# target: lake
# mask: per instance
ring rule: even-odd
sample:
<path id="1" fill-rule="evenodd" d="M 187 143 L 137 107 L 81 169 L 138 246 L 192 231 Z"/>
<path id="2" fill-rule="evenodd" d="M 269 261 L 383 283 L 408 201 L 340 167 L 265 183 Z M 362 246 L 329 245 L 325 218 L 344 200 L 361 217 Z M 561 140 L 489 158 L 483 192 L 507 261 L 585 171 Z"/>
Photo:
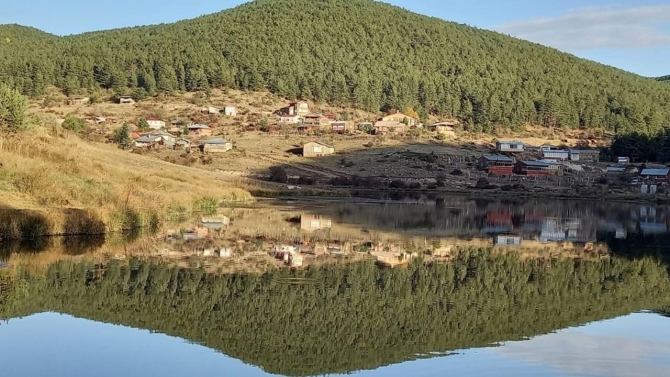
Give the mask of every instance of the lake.
<path id="1" fill-rule="evenodd" d="M 147 240 L 124 237 L 3 243 L 0 273 L 0 319 L 0 349 L 4 374 L 21 376 L 138 375 L 274 375 L 297 376 L 358 374 L 364 376 L 438 375 L 509 376 L 665 376 L 670 365 L 670 297 L 668 208 L 647 204 L 529 200 L 490 200 L 413 195 L 408 197 L 353 199 L 347 202 L 315 200 L 261 202 L 253 205 L 221 208 L 219 214 L 200 217 Z M 304 268 L 285 268 L 268 253 L 280 245 L 293 245 L 306 256 Z M 407 265 L 394 268 L 379 267 L 379 257 L 412 255 Z M 202 253 L 215 247 L 233 251 L 233 256 L 224 258 Z"/>

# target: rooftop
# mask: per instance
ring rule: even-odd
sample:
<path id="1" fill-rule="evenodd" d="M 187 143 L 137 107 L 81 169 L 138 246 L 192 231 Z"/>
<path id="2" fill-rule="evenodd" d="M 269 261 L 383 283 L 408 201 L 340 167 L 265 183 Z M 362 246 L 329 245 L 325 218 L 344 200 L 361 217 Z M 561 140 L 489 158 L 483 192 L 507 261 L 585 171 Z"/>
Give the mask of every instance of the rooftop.
<path id="1" fill-rule="evenodd" d="M 522 164 L 529 166 L 544 167 L 549 167 L 550 165 L 548 163 L 540 161 L 521 161 Z"/>
<path id="2" fill-rule="evenodd" d="M 667 176 L 670 172 L 670 168 L 647 168 L 649 169 L 644 169 L 641 173 L 641 175 L 656 176 Z"/>
<path id="3" fill-rule="evenodd" d="M 512 162 L 514 161 L 510 158 L 506 156 L 492 155 L 485 155 L 482 157 L 488 161 L 507 162 Z"/>
<path id="4" fill-rule="evenodd" d="M 229 142 L 226 139 L 222 138 L 211 138 L 213 139 L 208 139 L 203 141 L 203 144 L 225 144 Z"/>
<path id="5" fill-rule="evenodd" d="M 334 146 L 327 144 L 323 142 L 317 141 L 312 141 L 314 142 L 310 142 L 306 144 L 313 143 L 314 143 L 330 148 L 334 148 Z"/>

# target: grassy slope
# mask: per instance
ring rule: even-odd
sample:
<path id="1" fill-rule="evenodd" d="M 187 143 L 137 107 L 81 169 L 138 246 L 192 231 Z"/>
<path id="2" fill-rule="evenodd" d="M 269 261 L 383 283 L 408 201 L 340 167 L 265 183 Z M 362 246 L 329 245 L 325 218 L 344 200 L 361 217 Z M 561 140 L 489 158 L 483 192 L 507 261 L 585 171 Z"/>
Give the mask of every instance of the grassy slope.
<path id="1" fill-rule="evenodd" d="M 245 190 L 234 188 L 232 183 L 225 181 L 214 172 L 174 165 L 120 150 L 113 145 L 87 143 L 74 136 L 66 135 L 54 136 L 45 129 L 39 128 L 31 135 L 0 136 L 0 210 L 31 210 L 36 215 L 46 219 L 47 229 L 37 233 L 70 233 L 86 228 L 85 224 L 72 225 L 70 229 L 66 229 L 65 213 L 72 213 L 73 209 L 84 210 L 88 217 L 104 224 L 107 231 L 126 226 L 128 208 L 133 211 L 144 225 L 151 216 L 164 219 L 171 214 L 190 211 L 196 201 L 206 197 L 215 198 L 220 201 L 247 200 L 251 197 Z M 10 215 L 16 222 L 13 232 L 7 229 L 12 227 L 5 223 L 0 228 L 0 236 L 19 236 L 21 225 L 17 215 Z M 76 218 L 80 218 L 85 215 L 81 213 Z"/>

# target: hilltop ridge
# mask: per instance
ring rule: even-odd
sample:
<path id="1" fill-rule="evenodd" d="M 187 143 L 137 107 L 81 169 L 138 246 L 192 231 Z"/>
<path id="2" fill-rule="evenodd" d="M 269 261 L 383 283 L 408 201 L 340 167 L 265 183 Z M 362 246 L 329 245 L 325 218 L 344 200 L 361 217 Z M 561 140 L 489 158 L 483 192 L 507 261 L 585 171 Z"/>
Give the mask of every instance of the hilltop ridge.
<path id="1" fill-rule="evenodd" d="M 0 63 L 0 81 L 19 87 L 26 95 L 39 96 L 47 85 L 56 85 L 69 95 L 101 87 L 126 94 L 139 90 L 151 95 L 162 92 L 206 90 L 223 87 L 248 90 L 267 89 L 286 98 L 302 98 L 372 111 L 413 108 L 425 118 L 430 114 L 448 118 L 458 118 L 466 130 L 492 132 L 502 129 L 519 129 L 528 124 L 551 127 L 598 128 L 624 133 L 640 130 L 653 134 L 670 123 L 670 87 L 657 81 L 592 62 L 549 48 L 500 34 L 416 14 L 394 6 L 370 0 L 257 0 L 219 13 L 169 24 L 110 30 L 65 37 L 56 37 L 26 32 L 26 39 L 17 30 L 16 42 L 0 44 L 0 55 L 8 57 Z"/>

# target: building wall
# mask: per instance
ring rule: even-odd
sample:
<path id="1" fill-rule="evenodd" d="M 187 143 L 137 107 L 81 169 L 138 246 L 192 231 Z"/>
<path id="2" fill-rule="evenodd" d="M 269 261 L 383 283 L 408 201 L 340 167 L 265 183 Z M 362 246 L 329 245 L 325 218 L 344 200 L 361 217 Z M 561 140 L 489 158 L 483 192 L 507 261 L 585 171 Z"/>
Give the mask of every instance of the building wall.
<path id="1" fill-rule="evenodd" d="M 306 143 L 303 148 L 303 157 L 317 157 L 334 154 L 334 149 L 315 143 Z"/>
<path id="2" fill-rule="evenodd" d="M 205 144 L 203 148 L 203 151 L 207 153 L 224 153 L 232 149 L 232 143 L 228 143 L 224 144 Z"/>
<path id="3" fill-rule="evenodd" d="M 523 152 L 525 149 L 523 144 L 517 143 L 498 143 L 496 147 L 496 150 L 500 152 Z M 513 148 L 511 147 L 512 145 L 519 146 L 519 148 Z"/>

